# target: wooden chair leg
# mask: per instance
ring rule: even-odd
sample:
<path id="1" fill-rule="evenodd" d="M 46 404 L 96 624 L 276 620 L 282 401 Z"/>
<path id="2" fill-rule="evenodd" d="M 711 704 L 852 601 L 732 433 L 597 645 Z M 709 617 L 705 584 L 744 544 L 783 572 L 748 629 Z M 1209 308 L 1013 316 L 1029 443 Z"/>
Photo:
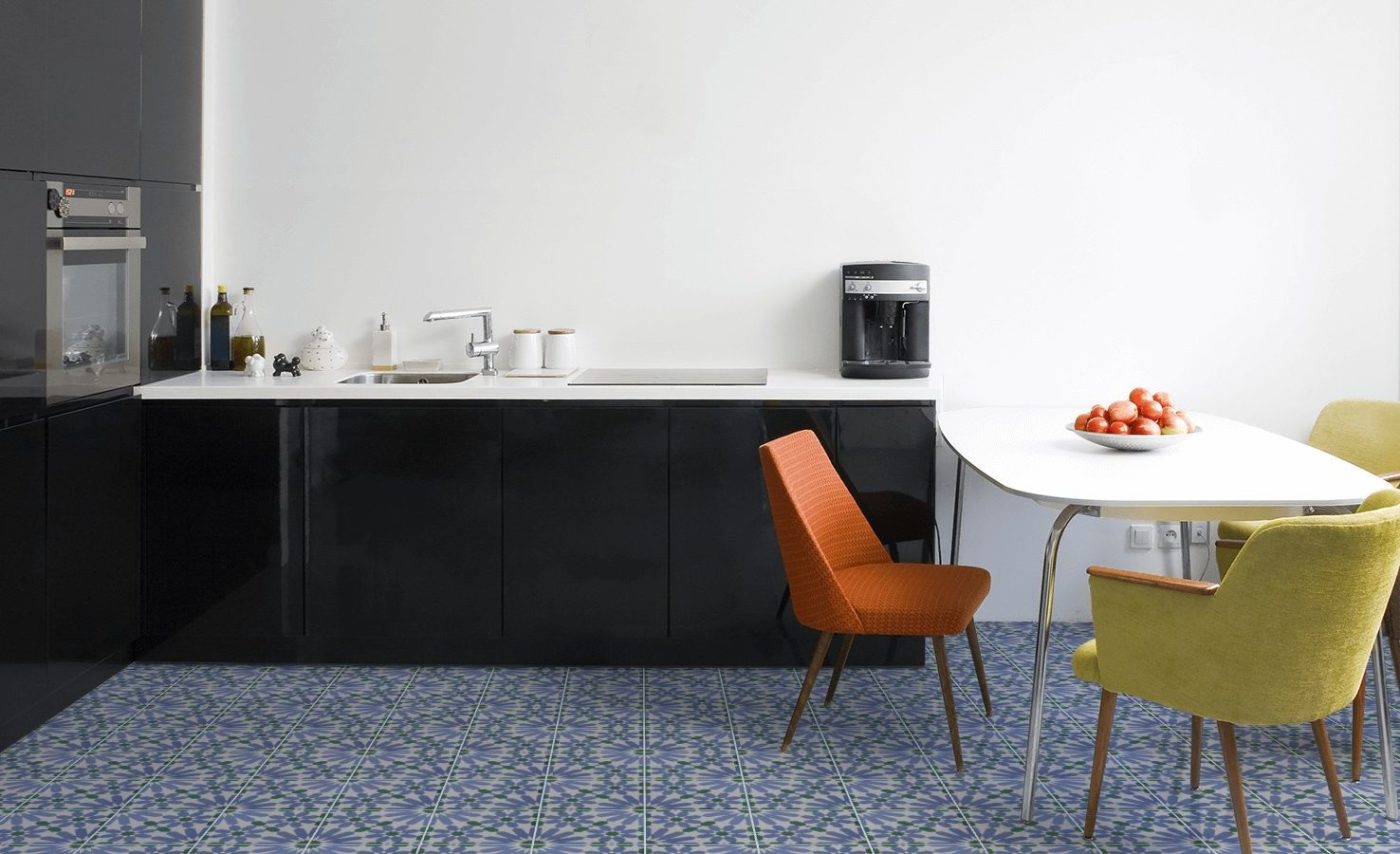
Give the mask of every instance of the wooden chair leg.
<path id="1" fill-rule="evenodd" d="M 845 665 L 855 638 L 855 634 L 847 634 L 839 651 L 824 701 L 824 706 L 829 706 L 832 702 L 840 679 L 843 673 Z"/>
<path id="2" fill-rule="evenodd" d="M 1342 793 L 1324 720 L 1319 719 L 1312 722 L 1312 728 L 1315 739 L 1342 837 L 1348 839 L 1352 836 L 1344 804 Z"/>
<path id="3" fill-rule="evenodd" d="M 980 649 L 980 645 L 975 625 L 975 620 L 970 620 L 965 632 L 969 645 L 983 701 L 986 716 L 991 717 L 993 712 L 986 674 Z"/>
<path id="4" fill-rule="evenodd" d="M 1226 767 L 1227 777 L 1239 840 L 1241 854 L 1251 854 L 1252 848 L 1248 825 L 1247 811 L 1241 775 L 1233 724 L 1225 721 L 1217 721 Z"/>
<path id="5" fill-rule="evenodd" d="M 1085 839 L 1092 839 L 1094 834 L 1096 819 L 1107 755 L 1117 694 L 1103 689 L 1101 695 L 1094 753 L 1088 800 L 1085 817 L 1083 835 Z"/>
<path id="6" fill-rule="evenodd" d="M 1361 780 L 1364 715 L 1366 679 L 1363 673 L 1362 682 L 1352 703 L 1351 716 L 1351 777 L 1354 782 Z"/>
<path id="7" fill-rule="evenodd" d="M 955 709 L 955 702 L 944 640 L 943 636 L 933 636 L 933 643 L 942 696 L 948 723 L 956 771 L 963 771 L 963 761 Z"/>
<path id="8" fill-rule="evenodd" d="M 1201 716 L 1192 715 L 1191 720 L 1191 745 L 1190 768 L 1190 785 L 1192 790 L 1198 790 L 1200 786 L 1200 774 L 1203 720 Z"/>
<path id="9" fill-rule="evenodd" d="M 789 604 L 791 595 L 790 585 L 785 585 L 775 616 L 775 620 L 781 621 Z"/>
<path id="10" fill-rule="evenodd" d="M 790 722 L 780 748 L 781 752 L 786 752 L 790 746 L 817 676 L 824 662 L 833 634 L 829 632 L 823 632 L 819 637 L 812 657 Z"/>

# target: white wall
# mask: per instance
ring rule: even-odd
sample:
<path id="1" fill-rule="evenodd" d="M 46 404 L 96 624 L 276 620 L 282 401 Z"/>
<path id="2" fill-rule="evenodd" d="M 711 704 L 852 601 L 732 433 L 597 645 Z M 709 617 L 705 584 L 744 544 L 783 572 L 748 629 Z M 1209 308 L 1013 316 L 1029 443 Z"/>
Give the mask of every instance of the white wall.
<path id="1" fill-rule="evenodd" d="M 296 350 L 316 323 L 329 324 L 365 363 L 372 318 L 386 309 L 401 331 L 403 355 L 458 356 L 468 327 L 416 322 L 426 309 L 493 304 L 500 325 L 571 325 L 580 329 L 583 361 L 596 365 L 832 365 L 836 357 L 837 266 L 844 260 L 921 259 L 934 267 L 934 356 L 947 381 L 947 405 L 1107 402 L 1138 383 L 1171 389 L 1186 408 L 1222 413 L 1300 437 L 1323 402 L 1344 395 L 1395 397 L 1400 381 L 1400 5 L 1390 0 L 1162 0 L 819 2 L 812 0 L 540 0 L 529 2 L 211 0 L 207 5 L 206 284 L 255 285 L 272 350 Z M 1049 512 L 974 482 L 962 558 L 993 568 L 995 589 L 984 618 L 1031 617 Z M 1160 569 L 1165 553 L 1127 553 L 1122 523 L 1078 520 L 1064 547 L 1059 615 L 1087 615 L 1081 567 L 1092 561 Z"/>

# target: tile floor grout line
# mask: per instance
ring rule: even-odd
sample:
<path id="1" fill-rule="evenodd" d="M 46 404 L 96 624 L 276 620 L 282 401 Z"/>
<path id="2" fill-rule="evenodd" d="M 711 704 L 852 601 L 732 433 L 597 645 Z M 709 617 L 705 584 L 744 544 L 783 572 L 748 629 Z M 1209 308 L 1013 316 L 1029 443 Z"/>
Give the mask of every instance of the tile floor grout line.
<path id="1" fill-rule="evenodd" d="M 872 669 L 871 676 L 887 705 L 894 713 L 905 733 L 923 758 L 938 784 L 953 805 L 964 825 L 972 834 L 978 848 L 985 852 L 989 849 L 952 791 L 943 775 L 932 761 L 917 735 L 900 710 L 879 678 L 878 672 Z"/>
<path id="2" fill-rule="evenodd" d="M 471 735 L 481 708 L 484 702 L 498 668 L 490 667 L 483 685 L 479 693 L 471 715 L 458 742 L 442 785 L 430 811 L 428 820 L 420 834 L 418 843 L 413 850 L 416 852 L 422 851 L 430 834 L 433 824 L 440 809 L 442 801 L 460 760 L 461 753 Z"/>
<path id="3" fill-rule="evenodd" d="M 643 667 L 641 671 L 641 717 L 640 724 L 642 769 L 641 778 L 641 801 L 642 815 L 641 830 L 642 854 L 646 854 L 649 850 L 648 806 L 649 795 L 648 728 L 648 699 L 647 668 Z"/>
<path id="4" fill-rule="evenodd" d="M 809 699 L 807 712 L 811 718 L 819 739 L 836 774 L 837 781 L 856 821 L 870 854 L 876 854 L 877 850 L 872 841 L 868 831 L 852 796 L 843 773 L 828 739 L 814 703 Z M 801 679 L 796 671 L 791 672 L 798 685 L 801 685 Z"/>
<path id="5" fill-rule="evenodd" d="M 742 796 L 756 850 L 762 852 L 762 843 L 757 826 L 753 806 L 737 738 L 737 734 L 727 693 L 727 687 L 725 682 L 723 669 L 718 669 L 717 674 L 720 685 L 721 698 L 739 777 Z"/>
<path id="6" fill-rule="evenodd" d="M 537 840 L 547 802 L 549 784 L 560 731 L 562 727 L 562 719 L 567 700 L 570 679 L 573 668 L 565 668 L 554 724 L 551 730 L 551 737 L 539 794 L 539 800 L 531 829 L 530 847 L 533 849 Z"/>
<path id="7" fill-rule="evenodd" d="M 290 739 L 316 707 L 332 689 L 346 671 L 346 667 L 337 667 L 331 680 L 321 687 L 311 701 L 285 731 L 276 744 L 239 785 L 235 792 L 219 810 L 217 814 L 186 852 L 195 852 L 219 821 L 226 815 L 230 807 L 238 801 L 276 754 Z"/>
<path id="8" fill-rule="evenodd" d="M 43 785 L 30 793 L 13 808 L 0 816 L 0 822 L 19 812 L 35 798 L 74 767 L 84 758 L 89 755 L 143 712 L 149 710 L 162 698 L 187 678 L 194 668 L 188 666 L 182 670 L 178 678 L 159 690 L 152 698 L 139 706 L 127 716 L 113 726 L 100 738 L 88 748 L 81 750 L 77 756 L 60 770 L 45 781 Z"/>
<path id="9" fill-rule="evenodd" d="M 308 846 L 313 843 L 340 802 L 345 792 L 353 781 L 360 768 L 382 734 L 388 723 L 398 709 L 404 697 L 412 687 L 422 669 L 421 667 L 414 667 L 409 678 L 376 728 L 370 740 L 352 766 L 341 785 L 318 821 L 311 834 L 305 841 Z"/>
<path id="10" fill-rule="evenodd" d="M 88 845 L 118 816 L 128 808 L 150 785 L 152 781 L 158 778 L 167 770 L 172 767 L 196 741 L 207 732 L 259 682 L 270 672 L 270 668 L 262 667 L 257 676 L 251 680 L 232 698 L 205 724 L 199 727 L 193 736 L 163 763 L 154 775 L 146 779 L 131 796 L 127 799 L 99 825 L 93 831 L 78 847 L 78 851 L 87 850 Z"/>

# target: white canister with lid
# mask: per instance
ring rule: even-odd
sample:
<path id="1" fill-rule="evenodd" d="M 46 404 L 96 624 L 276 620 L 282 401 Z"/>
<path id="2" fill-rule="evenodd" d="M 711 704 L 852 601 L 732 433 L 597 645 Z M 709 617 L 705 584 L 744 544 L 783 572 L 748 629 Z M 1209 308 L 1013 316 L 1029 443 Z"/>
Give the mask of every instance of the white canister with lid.
<path id="1" fill-rule="evenodd" d="M 548 330 L 545 343 L 545 367 L 551 370 L 571 371 L 577 367 L 577 359 L 575 339 L 575 330 L 571 328 L 556 328 Z"/>
<path id="2" fill-rule="evenodd" d="M 536 328 L 516 328 L 514 332 L 512 355 L 512 367 L 518 370 L 522 369 L 535 370 L 542 369 L 544 362 L 544 351 L 543 336 L 541 330 Z"/>

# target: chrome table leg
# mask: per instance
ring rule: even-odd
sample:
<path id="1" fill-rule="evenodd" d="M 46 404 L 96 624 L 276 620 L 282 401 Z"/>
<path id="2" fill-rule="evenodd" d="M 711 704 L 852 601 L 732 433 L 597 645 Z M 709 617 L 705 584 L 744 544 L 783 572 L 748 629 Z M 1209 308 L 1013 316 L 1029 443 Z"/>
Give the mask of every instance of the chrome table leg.
<path id="1" fill-rule="evenodd" d="M 965 465 L 963 459 L 959 457 L 956 464 L 955 487 L 950 547 L 949 564 L 958 564 L 960 551 L 960 538 L 964 489 Z"/>
<path id="2" fill-rule="evenodd" d="M 1071 520 L 1080 513 L 1096 513 L 1094 509 L 1078 505 L 1067 505 L 1059 514 L 1052 525 L 1045 549 L 1038 619 L 1030 714 L 1026 753 L 1026 763 L 1022 797 L 1021 819 L 1028 821 L 1033 818 L 1033 811 L 1048 662 L 1048 647 L 1052 613 L 1057 554 L 1063 532 Z"/>
<path id="3" fill-rule="evenodd" d="M 1183 520 L 1179 525 L 1182 556 L 1182 577 L 1188 580 L 1192 578 L 1191 563 L 1191 523 Z"/>
<path id="4" fill-rule="evenodd" d="M 1372 653 L 1373 683 L 1375 687 L 1379 746 L 1380 751 L 1385 803 L 1384 808 L 1387 819 L 1394 821 L 1400 818 L 1400 814 L 1397 810 L 1397 797 L 1393 750 L 1388 712 L 1387 685 L 1384 669 L 1382 648 L 1384 643 L 1383 633 L 1378 633 L 1377 640 Z"/>

